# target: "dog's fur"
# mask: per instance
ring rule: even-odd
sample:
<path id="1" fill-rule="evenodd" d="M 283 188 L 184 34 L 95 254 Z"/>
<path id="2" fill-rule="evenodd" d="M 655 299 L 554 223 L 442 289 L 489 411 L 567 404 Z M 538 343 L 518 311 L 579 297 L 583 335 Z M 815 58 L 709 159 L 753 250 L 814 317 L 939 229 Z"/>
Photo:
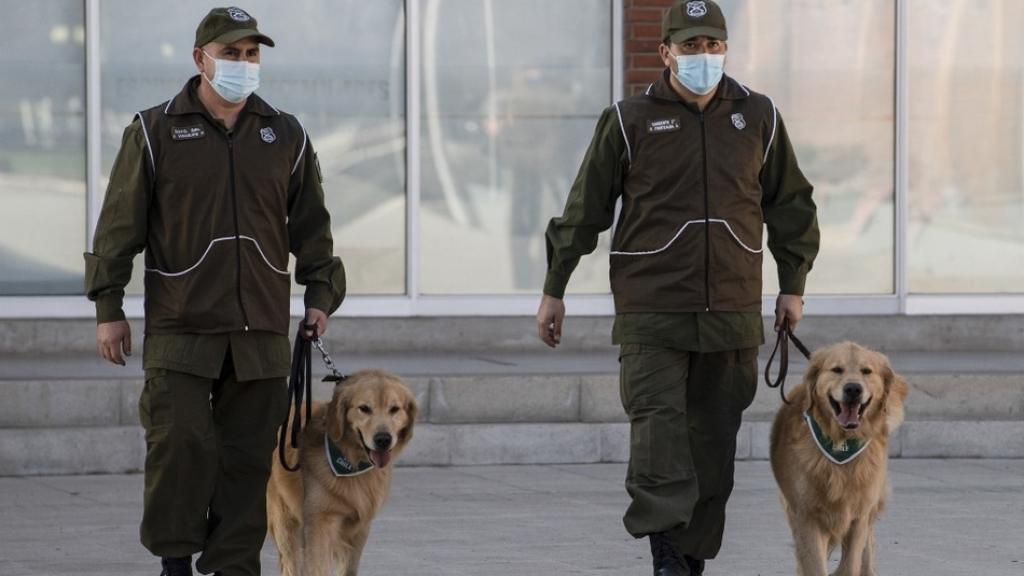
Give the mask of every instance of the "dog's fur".
<path id="1" fill-rule="evenodd" d="M 771 465 L 781 492 L 781 500 L 793 534 L 798 576 L 824 576 L 828 569 L 828 558 L 837 545 L 842 545 L 842 558 L 835 576 L 875 576 L 874 524 L 885 505 L 889 490 L 887 467 L 889 436 L 904 420 L 903 402 L 909 391 L 907 383 L 895 373 L 885 355 L 846 341 L 816 352 L 802 383 L 791 392 L 791 405 L 783 406 L 776 416 L 771 433 Z M 817 447 L 802 413 L 809 410 L 826 436 L 836 442 L 849 437 L 872 441 L 859 457 L 842 465 L 829 461 Z M 863 395 L 859 402 L 848 402 L 843 390 L 845 384 L 862 385 Z"/>
<path id="2" fill-rule="evenodd" d="M 353 375 L 346 381 L 337 385 L 330 403 L 314 403 L 312 421 L 305 423 L 300 448 L 294 450 L 286 440 L 286 457 L 289 463 L 302 462 L 299 472 L 288 472 L 279 463 L 276 451 L 267 493 L 268 526 L 279 552 L 282 576 L 324 576 L 340 572 L 346 576 L 356 576 L 372 520 L 388 495 L 392 476 L 391 462 L 411 440 L 418 410 L 414 396 L 397 376 L 381 371 L 365 371 Z M 369 459 L 375 464 L 374 468 L 360 475 L 348 477 L 335 477 L 325 455 L 324 430 L 352 464 Z M 390 452 L 373 452 L 374 436 L 388 433 L 392 439 Z"/>

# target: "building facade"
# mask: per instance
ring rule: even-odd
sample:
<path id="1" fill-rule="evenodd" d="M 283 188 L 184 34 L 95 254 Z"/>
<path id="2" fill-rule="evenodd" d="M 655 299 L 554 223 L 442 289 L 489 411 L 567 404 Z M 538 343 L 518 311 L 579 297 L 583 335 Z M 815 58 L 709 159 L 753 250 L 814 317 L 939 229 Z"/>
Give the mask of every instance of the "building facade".
<path id="1" fill-rule="evenodd" d="M 543 231 L 549 217 L 559 213 L 602 108 L 645 87 L 659 74 L 660 15 L 669 0 L 251 0 L 243 5 L 278 45 L 264 50 L 261 96 L 303 121 L 322 164 L 336 247 L 349 272 L 350 297 L 338 314 L 353 316 L 531 315 L 535 310 L 546 267 Z M 731 25 L 727 72 L 752 89 L 772 95 L 785 120 L 805 172 L 815 185 L 822 231 L 822 250 L 808 283 L 808 312 L 823 314 L 913 314 L 1024 313 L 1024 75 L 1024 39 L 1012 27 L 1024 17 L 1024 3 L 1010 0 L 720 0 Z M 52 0 L 4 3 L 0 31 L 0 199 L 0 318 L 89 317 L 93 309 L 83 296 L 84 262 L 122 132 L 136 112 L 168 100 L 195 71 L 190 57 L 195 27 L 212 3 L 198 1 Z M 571 314 L 610 315 L 606 236 L 593 256 L 583 260 L 570 285 Z M 141 259 L 126 300 L 129 315 L 141 315 Z M 774 266 L 766 257 L 766 307 L 773 301 Z"/>

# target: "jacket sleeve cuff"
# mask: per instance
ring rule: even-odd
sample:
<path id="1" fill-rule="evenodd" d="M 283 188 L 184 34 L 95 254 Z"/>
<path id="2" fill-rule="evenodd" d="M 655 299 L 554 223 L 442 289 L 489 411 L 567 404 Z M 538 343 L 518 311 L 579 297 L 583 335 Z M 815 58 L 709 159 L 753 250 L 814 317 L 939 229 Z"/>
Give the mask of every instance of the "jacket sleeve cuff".
<path id="1" fill-rule="evenodd" d="M 330 315 L 333 311 L 334 297 L 328 285 L 322 282 L 310 282 L 306 287 L 304 298 L 304 304 L 306 308 L 314 308 L 324 312 L 325 314 Z"/>
<path id="2" fill-rule="evenodd" d="M 568 282 L 568 278 L 564 278 L 558 275 L 553 272 L 549 271 L 546 277 L 543 290 L 544 294 L 555 298 L 562 299 L 564 296 Z"/>
<path id="3" fill-rule="evenodd" d="M 95 300 L 97 324 L 126 320 L 123 310 L 123 297 L 116 295 L 101 296 Z"/>
<path id="4" fill-rule="evenodd" d="M 780 293 L 790 295 L 803 296 L 804 294 L 807 273 L 802 270 L 783 270 L 781 267 L 778 272 L 779 274 L 779 281 Z"/>

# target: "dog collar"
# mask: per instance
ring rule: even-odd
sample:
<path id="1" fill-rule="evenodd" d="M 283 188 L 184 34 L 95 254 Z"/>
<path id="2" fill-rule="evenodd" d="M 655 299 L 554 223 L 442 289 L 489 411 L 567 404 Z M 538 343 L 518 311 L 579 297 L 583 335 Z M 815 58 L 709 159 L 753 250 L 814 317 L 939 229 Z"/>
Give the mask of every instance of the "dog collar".
<path id="1" fill-rule="evenodd" d="M 861 455 L 871 442 L 855 438 L 848 439 L 839 443 L 835 443 L 823 433 L 820 427 L 808 411 L 803 414 L 810 428 L 812 437 L 820 450 L 828 459 L 834 463 L 842 465 L 852 461 Z"/>
<path id="2" fill-rule="evenodd" d="M 359 462 L 357 466 L 353 466 L 338 447 L 331 441 L 326 431 L 324 435 L 325 443 L 325 454 L 330 467 L 335 476 L 340 477 L 347 477 L 360 475 L 374 469 L 373 463 L 365 461 Z"/>

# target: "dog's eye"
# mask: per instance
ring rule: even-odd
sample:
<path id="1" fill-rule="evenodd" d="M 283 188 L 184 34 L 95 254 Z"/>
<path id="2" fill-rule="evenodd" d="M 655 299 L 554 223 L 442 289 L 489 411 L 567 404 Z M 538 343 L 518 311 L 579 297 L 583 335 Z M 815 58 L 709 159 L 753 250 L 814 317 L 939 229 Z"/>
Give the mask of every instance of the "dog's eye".
<path id="1" fill-rule="evenodd" d="M 364 404 L 359 406 L 359 409 L 362 413 L 367 414 L 372 414 L 372 410 L 369 405 Z"/>
<path id="2" fill-rule="evenodd" d="M 392 415 L 397 414 L 400 410 L 401 409 L 397 406 L 394 406 L 390 408 L 389 413 Z"/>
<path id="3" fill-rule="evenodd" d="M 861 372 L 863 375 L 869 375 L 873 373 L 873 370 L 870 368 L 863 368 L 862 367 Z"/>
<path id="4" fill-rule="evenodd" d="M 831 369 L 832 372 L 838 374 L 842 374 L 844 371 L 843 367 L 837 366 Z"/>

